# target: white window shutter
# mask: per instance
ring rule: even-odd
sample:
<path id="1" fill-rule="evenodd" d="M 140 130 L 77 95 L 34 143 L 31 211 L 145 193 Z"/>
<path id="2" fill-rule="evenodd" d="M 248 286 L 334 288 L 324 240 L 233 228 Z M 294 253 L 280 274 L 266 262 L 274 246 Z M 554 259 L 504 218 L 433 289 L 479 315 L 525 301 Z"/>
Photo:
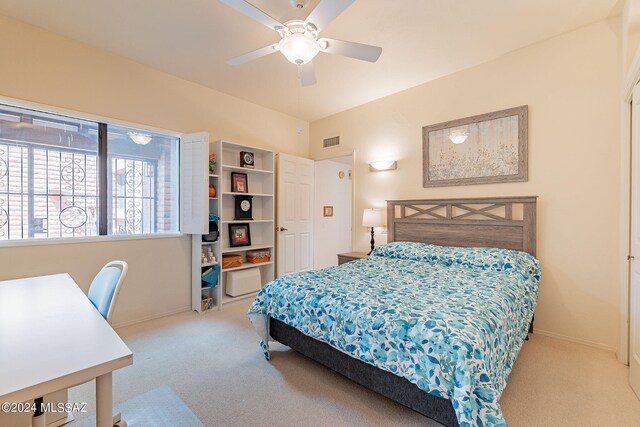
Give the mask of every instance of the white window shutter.
<path id="1" fill-rule="evenodd" d="M 197 133 L 183 134 L 180 139 L 181 153 L 181 232 L 187 234 L 208 234 L 208 171 L 209 135 L 206 131 Z"/>

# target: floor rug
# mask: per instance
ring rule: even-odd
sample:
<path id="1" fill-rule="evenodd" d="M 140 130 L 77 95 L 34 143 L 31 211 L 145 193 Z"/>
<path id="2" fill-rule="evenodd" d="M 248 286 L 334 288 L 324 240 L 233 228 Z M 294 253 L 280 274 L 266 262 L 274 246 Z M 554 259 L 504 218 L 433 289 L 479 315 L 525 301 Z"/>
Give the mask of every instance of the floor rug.
<path id="1" fill-rule="evenodd" d="M 164 427 L 168 426 L 177 427 L 205 427 L 202 423 L 184 403 L 173 391 L 169 386 L 163 386 L 132 398 L 114 407 L 114 413 L 121 412 L 129 427 Z M 69 424 L 70 427 L 84 427 L 95 426 L 95 415 L 75 423 Z"/>

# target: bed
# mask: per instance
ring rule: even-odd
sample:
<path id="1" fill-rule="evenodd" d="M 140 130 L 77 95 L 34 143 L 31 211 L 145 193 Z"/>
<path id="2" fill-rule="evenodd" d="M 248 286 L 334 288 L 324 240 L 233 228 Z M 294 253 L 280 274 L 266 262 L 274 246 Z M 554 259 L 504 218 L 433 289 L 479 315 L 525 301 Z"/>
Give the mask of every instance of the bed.
<path id="1" fill-rule="evenodd" d="M 327 269 L 285 275 L 265 285 L 249 309 L 249 317 L 257 330 L 265 357 L 270 358 L 268 339 L 278 341 L 365 386 L 447 426 L 506 426 L 498 401 L 514 362 L 529 332 L 533 331 L 533 314 L 537 300 L 539 265 L 535 257 L 536 197 L 512 197 L 507 198 L 439 199 L 387 201 L 388 244 L 379 247 L 367 258 Z"/>

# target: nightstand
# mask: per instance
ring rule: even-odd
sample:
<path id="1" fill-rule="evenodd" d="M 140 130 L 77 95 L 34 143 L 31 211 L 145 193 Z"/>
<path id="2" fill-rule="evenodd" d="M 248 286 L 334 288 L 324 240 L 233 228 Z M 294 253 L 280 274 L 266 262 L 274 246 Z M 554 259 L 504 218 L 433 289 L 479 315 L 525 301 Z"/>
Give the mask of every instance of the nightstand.
<path id="1" fill-rule="evenodd" d="M 346 253 L 338 254 L 338 265 L 341 265 L 348 262 L 360 259 L 365 258 L 369 255 L 363 252 L 349 252 L 351 253 Z"/>

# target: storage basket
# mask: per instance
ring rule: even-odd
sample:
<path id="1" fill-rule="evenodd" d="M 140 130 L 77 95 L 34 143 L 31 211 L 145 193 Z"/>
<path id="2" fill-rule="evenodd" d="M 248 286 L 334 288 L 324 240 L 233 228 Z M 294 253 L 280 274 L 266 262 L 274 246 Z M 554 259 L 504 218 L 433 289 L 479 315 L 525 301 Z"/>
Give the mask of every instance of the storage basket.
<path id="1" fill-rule="evenodd" d="M 247 251 L 246 255 L 246 259 L 248 263 L 262 263 L 270 261 L 270 255 L 271 255 L 269 250 L 264 250 L 260 251 Z"/>
<path id="2" fill-rule="evenodd" d="M 227 269 L 232 268 L 239 267 L 243 264 L 242 259 L 242 255 L 234 254 L 226 254 L 222 256 L 222 269 Z"/>
<path id="3" fill-rule="evenodd" d="M 201 301 L 201 311 L 205 311 L 209 310 L 213 308 L 213 298 L 209 297 L 207 297 L 203 295 Z"/>

